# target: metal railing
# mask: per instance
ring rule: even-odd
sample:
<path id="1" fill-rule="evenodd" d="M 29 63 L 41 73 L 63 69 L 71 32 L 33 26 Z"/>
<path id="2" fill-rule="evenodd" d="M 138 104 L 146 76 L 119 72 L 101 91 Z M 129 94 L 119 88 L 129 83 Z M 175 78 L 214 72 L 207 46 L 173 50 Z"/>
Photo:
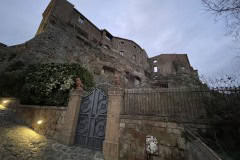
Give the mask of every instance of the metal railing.
<path id="1" fill-rule="evenodd" d="M 187 148 L 188 156 L 188 160 L 222 160 L 218 154 L 214 152 L 211 148 L 207 146 L 202 137 L 200 137 L 192 132 L 190 128 L 186 127 L 185 126 L 185 131 L 187 142 Z"/>
<path id="2" fill-rule="evenodd" d="M 200 118 L 204 118 L 206 114 L 203 101 L 204 97 L 209 93 L 205 91 L 196 91 L 192 90 L 190 91 L 184 90 L 162 89 L 157 90 L 149 89 L 129 89 L 125 90 L 124 101 L 124 105 L 122 109 L 122 115 L 135 115 L 164 117 L 175 116 L 179 116 L 187 118 L 194 118 L 198 117 Z"/>
<path id="3" fill-rule="evenodd" d="M 124 96 L 124 104 L 121 111 L 121 115 L 147 116 L 164 117 L 174 117 L 188 119 L 200 119 L 205 120 L 210 118 L 214 118 L 214 116 L 231 117 L 232 119 L 234 115 L 240 115 L 240 93 L 238 89 L 228 89 L 230 88 L 224 89 L 216 89 L 210 90 L 204 90 L 196 89 L 192 90 L 176 89 L 126 89 Z"/>

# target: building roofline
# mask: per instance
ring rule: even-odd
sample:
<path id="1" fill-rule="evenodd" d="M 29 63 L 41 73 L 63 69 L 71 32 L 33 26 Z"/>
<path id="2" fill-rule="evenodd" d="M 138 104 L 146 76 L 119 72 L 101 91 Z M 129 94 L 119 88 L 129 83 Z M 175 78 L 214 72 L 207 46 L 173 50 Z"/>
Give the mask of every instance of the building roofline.
<path id="1" fill-rule="evenodd" d="M 75 11 L 92 25 L 98 30 L 101 32 L 104 31 L 106 31 L 114 37 L 112 38 L 120 39 L 132 42 L 138 46 L 142 51 L 145 51 L 140 45 L 135 42 L 135 41 L 120 37 L 117 37 L 113 35 L 106 29 L 100 29 L 94 24 L 86 17 L 79 11 L 76 9 L 74 5 L 73 4 L 74 8 L 74 12 Z M 71 4 L 73 3 L 67 2 Z"/>
<path id="2" fill-rule="evenodd" d="M 134 43 L 143 51 L 144 50 L 140 45 L 135 42 L 135 41 L 124 38 L 118 37 L 113 37 L 115 38 L 124 40 L 129 41 Z"/>
<path id="3" fill-rule="evenodd" d="M 103 30 L 100 29 L 87 18 L 75 8 L 74 7 L 74 11 L 76 11 L 79 15 L 80 13 L 80 17 L 81 16 L 86 20 L 98 30 L 101 32 Z"/>
<path id="4" fill-rule="evenodd" d="M 186 56 L 187 62 L 189 66 L 189 67 L 193 67 L 190 65 L 190 62 L 187 54 L 183 54 L 171 53 L 164 53 L 150 58 L 151 59 L 153 59 L 163 55 L 171 56 L 175 55 L 173 56 Z"/>

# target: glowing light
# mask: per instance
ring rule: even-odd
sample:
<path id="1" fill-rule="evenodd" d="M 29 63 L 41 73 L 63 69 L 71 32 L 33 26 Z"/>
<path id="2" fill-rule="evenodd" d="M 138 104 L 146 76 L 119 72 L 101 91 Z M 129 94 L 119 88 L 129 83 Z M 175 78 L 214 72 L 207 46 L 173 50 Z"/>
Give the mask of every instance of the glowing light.
<path id="1" fill-rule="evenodd" d="M 36 123 L 40 125 L 41 123 L 42 125 L 42 122 L 44 121 L 40 120 Z"/>
<path id="2" fill-rule="evenodd" d="M 8 100 L 4 100 L 3 103 L 4 104 L 8 103 L 10 101 Z"/>

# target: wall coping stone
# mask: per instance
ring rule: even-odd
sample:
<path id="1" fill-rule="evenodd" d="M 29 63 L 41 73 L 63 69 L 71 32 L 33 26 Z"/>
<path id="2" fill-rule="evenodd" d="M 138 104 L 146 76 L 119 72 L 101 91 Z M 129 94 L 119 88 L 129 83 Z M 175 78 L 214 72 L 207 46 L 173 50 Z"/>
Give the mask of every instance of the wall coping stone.
<path id="1" fill-rule="evenodd" d="M 195 92 L 199 91 L 204 92 L 210 92 L 207 90 L 205 90 L 201 88 L 197 88 L 197 87 L 195 88 L 154 88 L 156 89 L 151 88 L 147 88 L 133 89 L 125 89 L 125 92 L 128 93 L 150 93 L 148 92 L 152 93 L 167 92 Z"/>
<path id="2" fill-rule="evenodd" d="M 119 88 L 113 87 L 115 88 L 109 88 L 108 90 L 108 94 L 109 96 L 112 95 L 110 96 L 114 95 L 118 96 L 120 96 L 118 95 L 123 96 L 124 90 L 125 89 Z"/>
<path id="3" fill-rule="evenodd" d="M 120 115 L 120 120 L 123 119 L 138 120 L 148 120 L 157 121 L 172 122 L 179 123 L 178 121 L 167 117 L 162 116 L 162 117 L 151 116 L 147 116 L 131 115 Z M 180 125 L 182 123 L 186 124 L 187 123 L 192 124 L 190 123 L 196 124 L 196 121 L 193 121 L 185 119 L 181 119 Z M 204 120 L 197 120 L 197 123 L 200 124 L 206 125 L 210 124 L 210 121 Z"/>
<path id="4" fill-rule="evenodd" d="M 56 107 L 58 106 L 47 106 L 33 105 L 21 105 L 18 107 L 23 108 L 38 109 L 42 109 L 57 110 L 65 110 L 68 108 L 63 106 Z"/>

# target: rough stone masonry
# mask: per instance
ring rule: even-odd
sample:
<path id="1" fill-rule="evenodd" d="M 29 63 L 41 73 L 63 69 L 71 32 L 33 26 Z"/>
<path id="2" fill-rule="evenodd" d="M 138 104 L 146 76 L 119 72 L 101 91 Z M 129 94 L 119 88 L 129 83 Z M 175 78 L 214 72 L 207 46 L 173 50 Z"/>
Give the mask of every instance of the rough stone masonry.
<path id="1" fill-rule="evenodd" d="M 199 85 L 199 80 L 197 70 L 194 70 L 191 66 L 188 59 L 187 54 L 163 54 L 150 58 L 145 50 L 134 41 L 114 36 L 105 29 L 101 30 L 97 27 L 83 15 L 75 9 L 73 5 L 66 0 L 52 0 L 44 12 L 42 21 L 35 37 L 25 43 L 18 45 L 9 47 L 3 44 L 0 45 L 0 73 L 5 72 L 18 73 L 30 64 L 37 63 L 78 63 L 92 72 L 97 83 L 107 82 L 108 83 L 113 83 L 114 75 L 119 74 L 122 83 L 122 87 L 130 88 L 135 87 L 142 87 L 179 88 Z"/>

